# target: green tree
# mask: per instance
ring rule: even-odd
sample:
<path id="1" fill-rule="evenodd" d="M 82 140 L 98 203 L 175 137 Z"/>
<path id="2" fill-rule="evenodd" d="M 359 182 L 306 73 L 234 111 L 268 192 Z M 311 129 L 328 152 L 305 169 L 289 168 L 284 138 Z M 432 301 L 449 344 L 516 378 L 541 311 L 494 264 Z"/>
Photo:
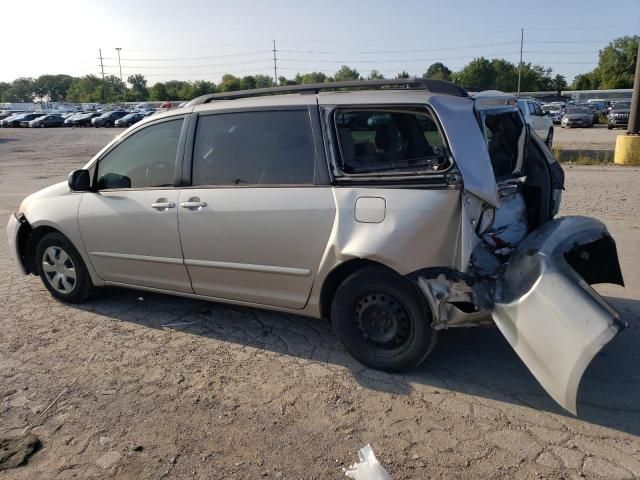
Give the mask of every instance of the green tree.
<path id="1" fill-rule="evenodd" d="M 456 82 L 465 87 L 481 89 L 482 90 L 493 89 L 495 84 L 495 71 L 491 62 L 484 57 L 480 57 L 475 59 L 465 66 L 461 71 L 456 74 Z"/>
<path id="2" fill-rule="evenodd" d="M 509 92 L 517 91 L 517 69 L 515 65 L 503 59 L 492 59 L 491 64 L 494 71 L 494 80 L 492 88 L 502 91 Z"/>
<path id="3" fill-rule="evenodd" d="M 327 81 L 327 77 L 324 73 L 320 72 L 314 72 L 302 74 L 298 73 L 295 78 L 296 83 L 301 84 L 305 84 L 322 83 Z"/>
<path id="4" fill-rule="evenodd" d="M 11 86 L 11 84 L 7 82 L 0 82 L 0 99 L 4 98 L 3 97 L 4 92 L 8 90 Z"/>
<path id="5" fill-rule="evenodd" d="M 258 74 L 254 76 L 256 84 L 256 88 L 266 88 L 274 86 L 273 78 L 267 75 L 262 74 Z"/>
<path id="6" fill-rule="evenodd" d="M 568 85 L 566 79 L 563 75 L 557 74 L 553 79 L 553 86 L 558 95 L 560 95 L 562 91 L 567 89 Z"/>
<path id="7" fill-rule="evenodd" d="M 595 76 L 599 78 L 598 87 L 595 88 L 609 89 L 632 88 L 635 70 L 635 60 L 638 50 L 638 44 L 640 36 L 626 36 L 615 39 L 599 52 L 599 60 L 597 69 L 593 72 Z"/>
<path id="8" fill-rule="evenodd" d="M 149 96 L 149 91 L 147 87 L 147 81 L 145 77 L 141 74 L 134 74 L 136 75 L 131 75 L 127 78 L 127 82 L 131 85 L 131 89 L 128 98 L 132 101 L 144 101 L 148 100 Z"/>
<path id="9" fill-rule="evenodd" d="M 245 76 L 241 79 L 240 84 L 240 89 L 243 90 L 249 90 L 257 88 L 256 85 L 256 81 L 254 76 L 248 75 L 250 76 Z"/>
<path id="10" fill-rule="evenodd" d="M 576 75 L 571 85 L 571 90 L 588 90 L 593 89 L 593 83 L 592 73 L 580 74 Z"/>
<path id="11" fill-rule="evenodd" d="M 35 80 L 33 86 L 35 96 L 45 101 L 58 101 L 65 100 L 69 89 L 75 78 L 69 75 L 59 74 L 61 75 L 42 75 Z"/>
<path id="12" fill-rule="evenodd" d="M 219 90 L 222 92 L 226 92 L 242 90 L 241 79 L 231 74 L 224 74 L 219 85 Z"/>
<path id="13" fill-rule="evenodd" d="M 359 73 L 356 69 L 353 69 L 346 65 L 344 65 L 334 74 L 335 81 L 361 80 L 361 77 Z"/>
<path id="14" fill-rule="evenodd" d="M 370 80 L 381 80 L 385 79 L 384 75 L 379 72 L 378 70 L 374 69 L 368 74 L 367 79 Z"/>
<path id="15" fill-rule="evenodd" d="M 216 93 L 216 85 L 212 82 L 203 80 L 199 80 L 192 83 L 191 90 L 191 98 L 194 98 L 200 96 L 209 94 Z"/>
<path id="16" fill-rule="evenodd" d="M 410 78 L 410 74 L 407 71 L 403 70 L 401 72 L 397 74 L 395 78 L 398 79 L 406 79 Z"/>
<path id="17" fill-rule="evenodd" d="M 153 101 L 164 101 L 170 99 L 168 95 L 167 88 L 163 82 L 159 82 L 150 87 L 149 92 L 149 99 Z"/>
<path id="18" fill-rule="evenodd" d="M 33 78 L 27 77 L 20 77 L 12 82 L 9 88 L 4 91 L 2 95 L 2 99 L 4 102 L 23 103 L 32 102 L 34 97 L 34 82 Z"/>
<path id="19" fill-rule="evenodd" d="M 442 80 L 450 80 L 452 72 L 447 66 L 440 62 L 436 62 L 429 66 L 426 72 L 421 76 L 424 78 L 430 78 Z"/>

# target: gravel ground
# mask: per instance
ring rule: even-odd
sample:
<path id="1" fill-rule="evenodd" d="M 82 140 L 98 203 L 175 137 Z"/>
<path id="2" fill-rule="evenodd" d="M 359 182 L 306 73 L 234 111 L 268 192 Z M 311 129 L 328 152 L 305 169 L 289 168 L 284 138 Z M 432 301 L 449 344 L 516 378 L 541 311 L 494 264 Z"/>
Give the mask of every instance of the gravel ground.
<path id="1" fill-rule="evenodd" d="M 624 135 L 627 129 L 618 129 L 608 130 L 606 126 L 597 124 L 590 128 L 561 128 L 559 124 L 554 126 L 554 144 L 561 149 L 576 150 L 614 150 L 617 135 Z"/>
<path id="2" fill-rule="evenodd" d="M 53 300 L 37 278 L 21 276 L 4 248 L 0 253 L 0 332 L 0 433 L 18 434 L 81 372 L 86 361 L 95 355 L 82 376 L 32 430 L 44 444 L 25 466 L 0 473 L 2 479 L 131 478 L 321 479 L 344 478 L 341 468 L 355 461 L 357 450 L 369 442 L 394 479 L 557 478 L 623 479 L 640 477 L 640 301 L 640 262 L 638 244 L 640 224 L 640 169 L 613 167 L 601 168 L 569 167 L 562 214 L 588 214 L 606 221 L 616 238 L 627 288 L 607 286 L 600 289 L 630 324 L 592 363 L 580 388 L 578 419 L 560 410 L 540 387 L 495 328 L 446 331 L 426 364 L 405 375 L 388 375 L 364 368 L 344 353 L 325 322 L 264 311 L 110 288 L 83 306 L 66 306 Z M 80 166 L 117 131 L 102 129 L 52 130 L 4 130 L 0 130 L 0 218 L 7 218 L 27 193 L 65 178 L 67 172 Z"/>

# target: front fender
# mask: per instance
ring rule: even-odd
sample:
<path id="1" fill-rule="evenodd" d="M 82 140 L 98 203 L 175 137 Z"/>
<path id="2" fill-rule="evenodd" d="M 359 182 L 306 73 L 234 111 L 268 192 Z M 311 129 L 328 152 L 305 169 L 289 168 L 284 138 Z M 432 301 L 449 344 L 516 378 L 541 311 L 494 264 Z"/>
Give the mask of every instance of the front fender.
<path id="1" fill-rule="evenodd" d="M 500 330 L 521 359 L 552 398 L 566 409 L 575 414 L 578 387 L 584 372 L 595 355 L 625 326 L 617 312 L 602 299 L 589 285 L 599 283 L 623 284 L 615 243 L 604 224 L 592 218 L 575 216 L 561 218 L 547 223 L 524 239 L 511 257 L 504 273 L 497 283 L 492 317 Z"/>

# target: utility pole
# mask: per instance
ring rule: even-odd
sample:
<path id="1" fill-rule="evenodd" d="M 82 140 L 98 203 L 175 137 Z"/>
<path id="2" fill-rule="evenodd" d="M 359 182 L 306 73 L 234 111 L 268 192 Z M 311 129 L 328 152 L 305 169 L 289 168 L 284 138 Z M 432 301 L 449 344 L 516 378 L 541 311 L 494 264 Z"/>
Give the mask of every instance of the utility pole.
<path id="1" fill-rule="evenodd" d="M 103 82 L 101 90 L 102 92 L 102 103 L 106 102 L 105 101 L 104 81 L 104 71 L 103 58 L 101 50 L 101 48 L 99 48 L 99 57 L 101 70 L 102 80 Z"/>
<path id="2" fill-rule="evenodd" d="M 523 40 L 524 30 L 525 29 L 521 28 L 521 32 L 520 53 L 520 59 L 518 69 L 518 79 L 517 92 L 517 96 L 518 98 L 520 94 L 521 84 L 521 78 L 523 59 L 522 60 L 523 52 Z"/>
<path id="3" fill-rule="evenodd" d="M 274 38 L 273 43 L 273 52 L 274 72 L 274 85 L 276 86 L 278 85 L 277 68 L 276 48 L 276 42 Z"/>
<path id="4" fill-rule="evenodd" d="M 640 41 L 638 47 L 638 51 L 636 57 L 636 66 L 632 94 L 632 98 L 629 118 L 627 130 L 627 135 L 640 135 Z"/>
<path id="5" fill-rule="evenodd" d="M 120 47 L 116 47 L 118 57 L 119 71 L 120 75 L 121 85 L 122 93 L 121 91 L 122 97 L 122 102 L 124 105 L 125 99 L 124 84 L 122 76 L 122 72 L 120 54 L 121 49 Z"/>

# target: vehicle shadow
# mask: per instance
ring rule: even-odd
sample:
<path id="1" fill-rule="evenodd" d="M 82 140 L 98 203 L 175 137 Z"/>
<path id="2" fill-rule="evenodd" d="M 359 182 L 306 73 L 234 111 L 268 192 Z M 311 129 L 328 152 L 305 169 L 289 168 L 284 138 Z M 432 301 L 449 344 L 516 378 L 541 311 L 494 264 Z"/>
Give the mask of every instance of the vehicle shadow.
<path id="1" fill-rule="evenodd" d="M 366 388 L 403 395 L 421 386 L 435 387 L 536 409 L 572 418 L 550 398 L 520 360 L 496 328 L 453 329 L 441 332 L 438 345 L 424 364 L 404 374 L 387 374 L 366 368 L 347 354 L 332 333 L 329 322 L 275 312 L 107 287 L 96 299 L 76 307 L 121 321 L 136 323 L 150 328 L 163 329 L 169 328 L 186 333 L 297 357 L 346 367 L 360 385 Z M 640 301 L 611 297 L 605 297 L 620 313 L 629 326 L 594 359 L 583 378 L 578 397 L 579 420 L 640 436 L 640 348 Z"/>

